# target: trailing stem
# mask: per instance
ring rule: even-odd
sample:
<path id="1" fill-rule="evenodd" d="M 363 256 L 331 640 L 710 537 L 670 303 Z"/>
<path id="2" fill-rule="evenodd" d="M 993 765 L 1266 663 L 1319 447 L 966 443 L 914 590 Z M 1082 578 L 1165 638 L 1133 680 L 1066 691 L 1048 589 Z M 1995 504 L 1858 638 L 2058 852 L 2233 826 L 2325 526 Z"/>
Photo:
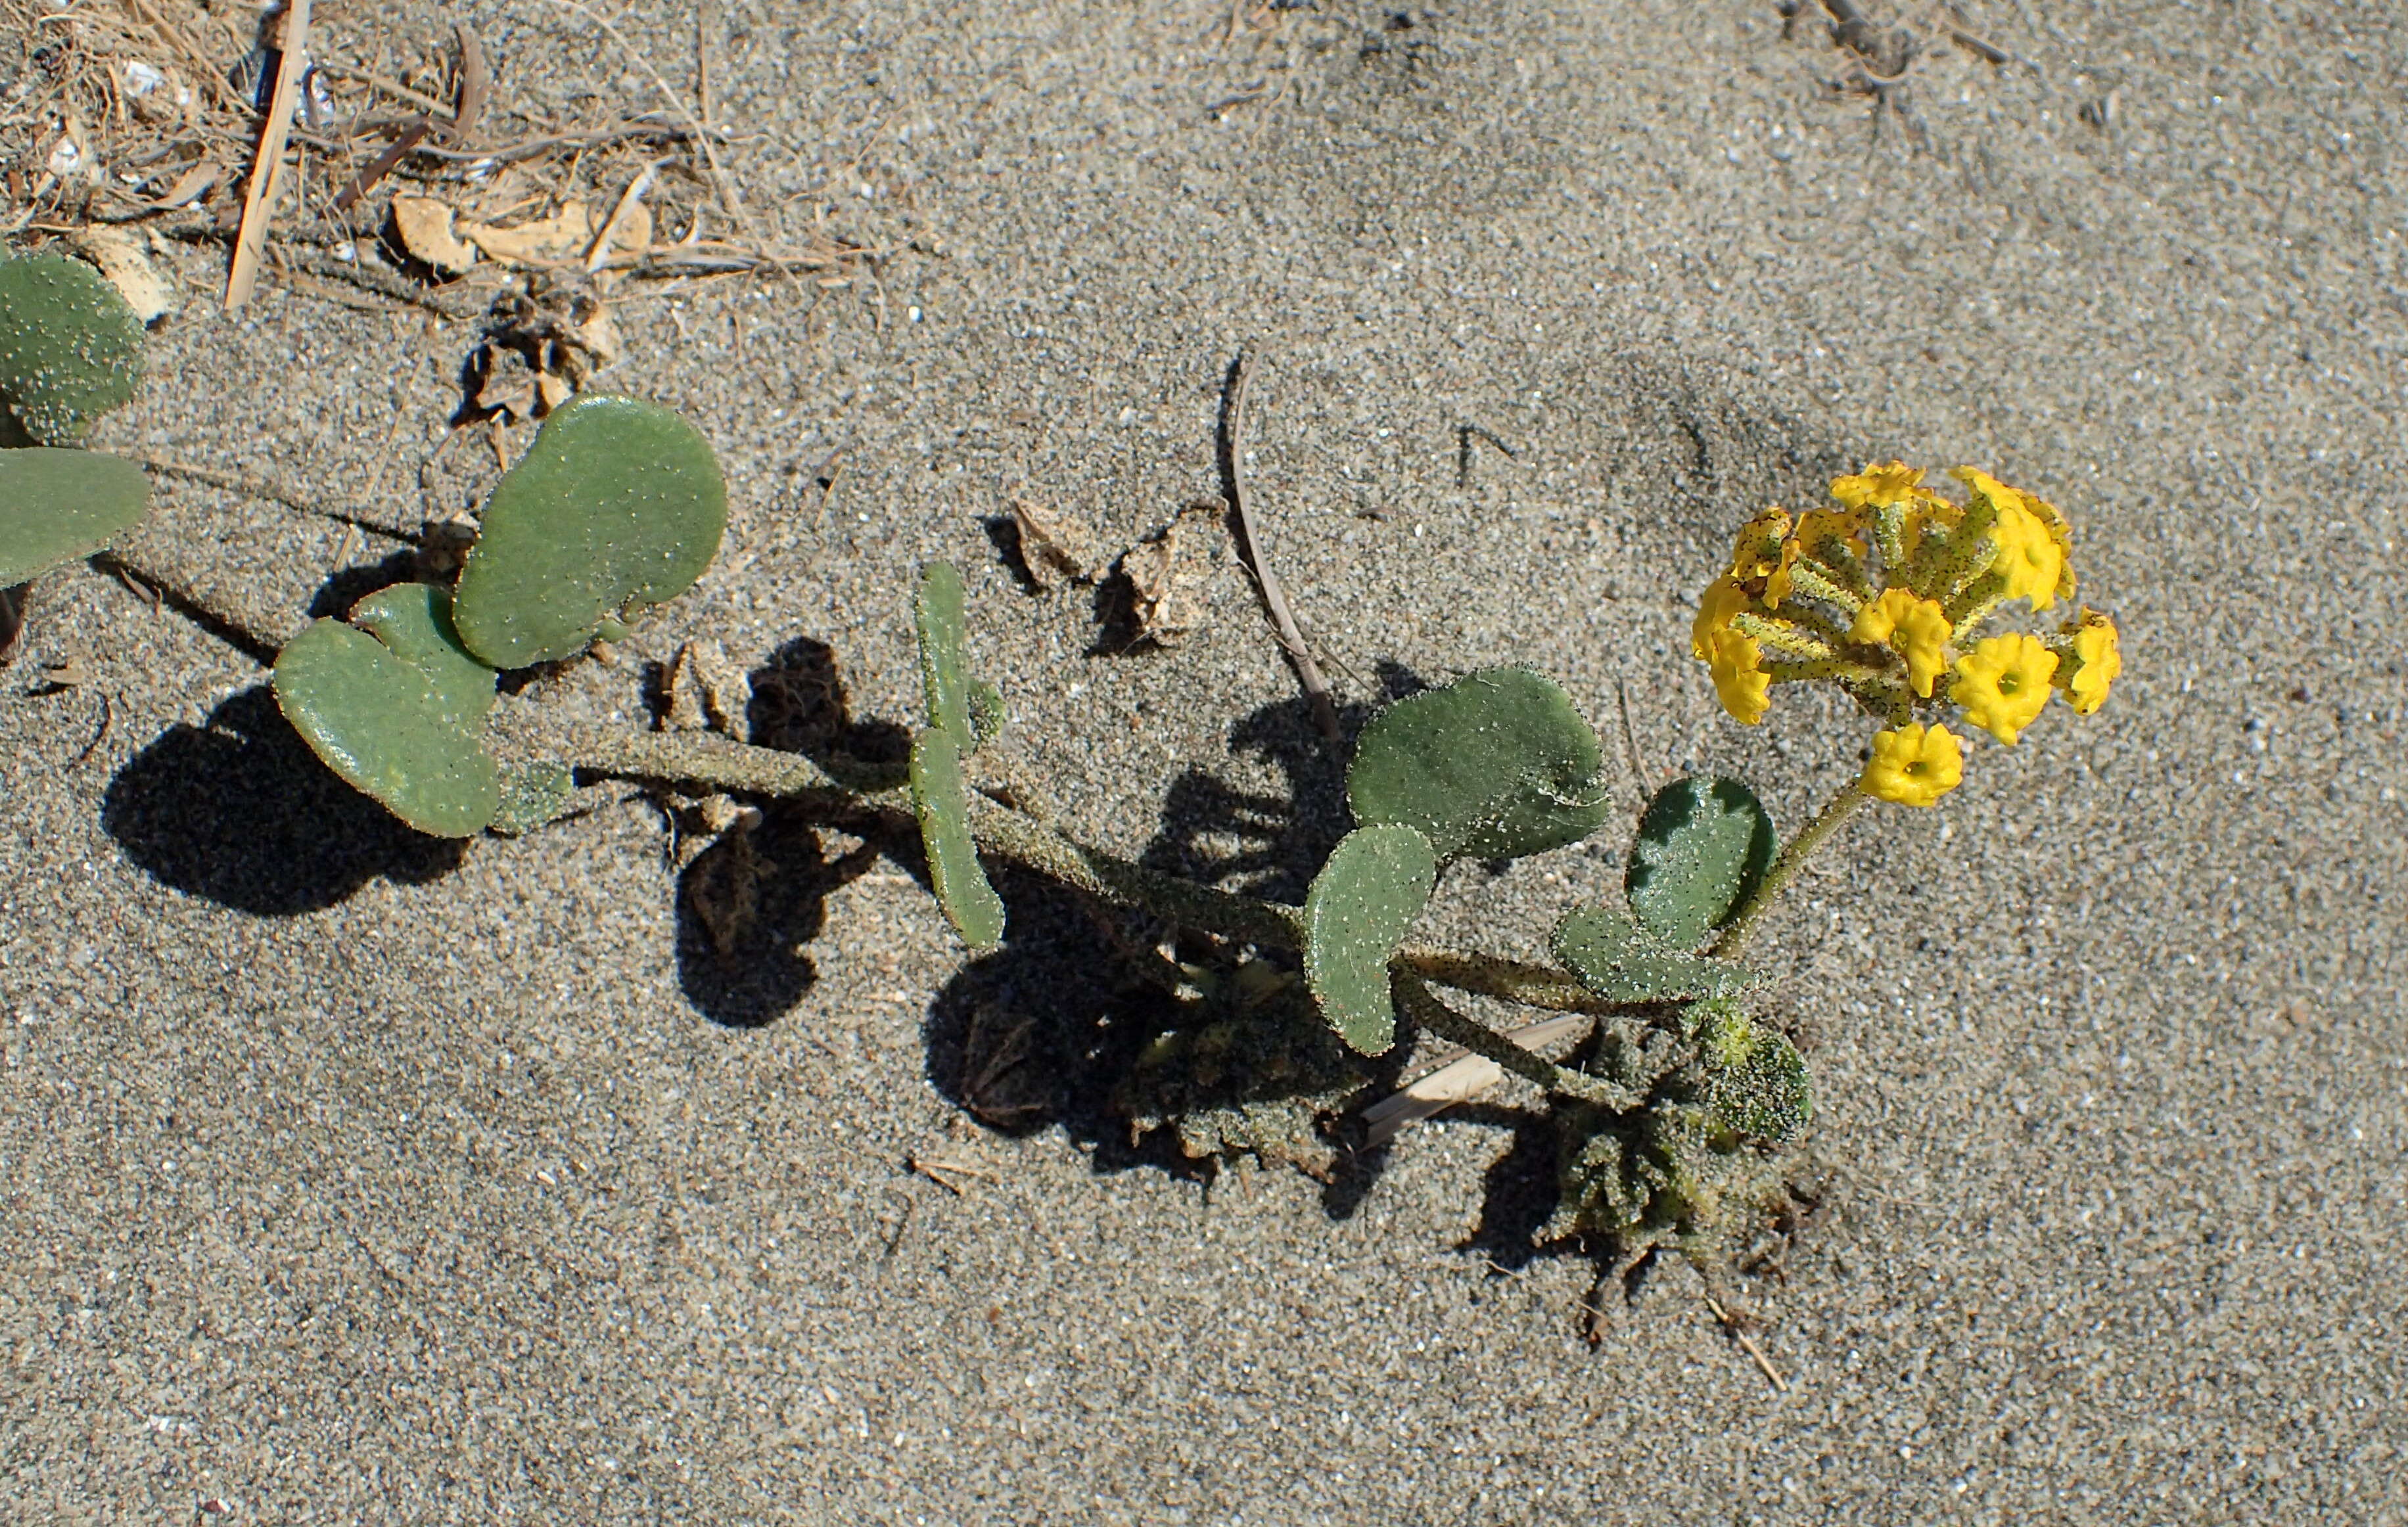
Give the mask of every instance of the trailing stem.
<path id="1" fill-rule="evenodd" d="M 828 768 L 805 756 L 698 735 L 584 726 L 523 732 L 507 738 L 512 760 L 555 759 L 591 772 L 793 800 L 838 813 L 873 817 L 896 831 L 908 831 L 913 820 L 908 791 L 886 766 L 838 763 Z M 1140 908 L 1188 927 L 1262 947 L 1300 950 L 1304 940 L 1301 909 L 1168 875 L 1077 841 L 1039 816 L 982 796 L 973 798 L 972 833 L 982 852 L 1029 869 L 1105 901 Z M 1564 973 L 1545 966 L 1452 949 L 1407 949 L 1395 957 L 1394 967 L 1412 978 L 1544 1010 L 1598 1013 L 1614 1011 Z"/>

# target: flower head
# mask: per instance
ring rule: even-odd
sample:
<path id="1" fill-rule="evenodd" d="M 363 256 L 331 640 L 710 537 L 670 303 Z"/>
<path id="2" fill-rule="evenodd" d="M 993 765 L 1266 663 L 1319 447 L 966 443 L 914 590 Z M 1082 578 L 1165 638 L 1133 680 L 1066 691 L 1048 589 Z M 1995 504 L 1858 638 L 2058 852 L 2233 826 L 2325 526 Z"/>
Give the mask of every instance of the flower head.
<path id="1" fill-rule="evenodd" d="M 1876 798 L 1912 806 L 1930 806 L 1962 780 L 1962 752 L 1959 741 L 1944 725 L 1911 723 L 1896 729 L 1881 731 L 1873 738 L 1872 754 L 1858 778 L 1858 788 Z"/>
<path id="2" fill-rule="evenodd" d="M 2045 706 L 2058 659 L 2039 638 L 2024 634 L 2012 634 L 1985 639 L 1956 664 L 1957 675 L 1948 694 L 1962 708 L 1967 721 L 1988 732 L 2002 744 L 2013 745 Z"/>
<path id="3" fill-rule="evenodd" d="M 2089 715 L 2102 706 L 2112 683 L 2122 672 L 2118 631 L 2110 617 L 2086 607 L 2062 629 L 2071 639 L 2058 647 L 2065 657 L 2052 681 L 2066 692 L 2068 702 L 2077 714 Z"/>
<path id="4" fill-rule="evenodd" d="M 1900 461 L 1885 464 L 1868 464 L 1862 472 L 1833 478 L 1829 486 L 1832 496 L 1850 509 L 1860 510 L 1869 506 L 1885 507 L 1926 496 L 1920 486 L 1925 474 L 1922 468 L 1909 468 Z"/>
<path id="5" fill-rule="evenodd" d="M 1713 633 L 1709 639 L 1707 658 L 1719 698 L 1727 710 L 1738 721 L 1752 725 L 1760 723 L 1769 708 L 1770 677 L 1764 665 L 1761 646 L 1754 636 L 1727 626 Z"/>
<path id="6" fill-rule="evenodd" d="M 1930 698 L 1936 678 L 1949 667 L 1948 644 L 1952 630 L 1942 605 L 1905 589 L 1892 588 L 1863 607 L 1849 634 L 1851 640 L 1892 647 L 1907 659 L 1911 685 L 1918 697 Z"/>

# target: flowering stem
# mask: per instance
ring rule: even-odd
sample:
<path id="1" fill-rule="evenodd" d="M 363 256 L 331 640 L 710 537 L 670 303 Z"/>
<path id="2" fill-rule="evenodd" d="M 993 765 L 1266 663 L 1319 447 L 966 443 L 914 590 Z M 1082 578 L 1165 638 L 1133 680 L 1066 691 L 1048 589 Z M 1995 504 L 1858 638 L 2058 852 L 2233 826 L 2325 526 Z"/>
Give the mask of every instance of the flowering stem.
<path id="1" fill-rule="evenodd" d="M 1711 957 L 1734 959 L 1758 918 L 1818 848 L 1869 796 L 1853 780 L 1833 797 L 1810 822 L 1790 840 L 1762 880 L 1706 952 Z"/>

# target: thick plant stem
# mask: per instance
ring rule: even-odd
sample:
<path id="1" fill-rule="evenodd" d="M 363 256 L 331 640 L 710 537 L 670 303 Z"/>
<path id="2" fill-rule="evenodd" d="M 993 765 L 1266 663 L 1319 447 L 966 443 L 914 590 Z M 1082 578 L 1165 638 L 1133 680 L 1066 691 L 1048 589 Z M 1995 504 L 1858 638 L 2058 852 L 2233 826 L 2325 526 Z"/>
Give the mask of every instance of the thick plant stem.
<path id="1" fill-rule="evenodd" d="M 835 773 L 802 755 L 741 744 L 710 735 L 585 726 L 513 734 L 504 722 L 511 760 L 555 759 L 590 771 L 796 800 L 880 817 L 897 831 L 909 830 L 912 820 L 909 792 L 867 765 Z M 1018 864 L 1103 900 L 1140 908 L 1188 927 L 1264 947 L 1300 950 L 1304 942 L 1301 908 L 1231 892 L 1159 872 L 1079 842 L 1037 815 L 974 795 L 971 826 L 981 852 Z M 1560 970 L 1491 956 L 1440 949 L 1409 949 L 1396 956 L 1398 969 L 1436 983 L 1542 1010 L 1598 1013 L 1616 1011 Z"/>
<path id="2" fill-rule="evenodd" d="M 1108 901 L 1141 907 L 1186 926 L 1260 945 L 1294 949 L 1303 947 L 1302 909 L 1236 894 L 1161 873 L 1079 843 L 1034 818 L 981 798 L 973 802 L 972 831 L 980 849 Z"/>
<path id="3" fill-rule="evenodd" d="M 908 791 L 898 786 L 856 790 L 808 757 L 697 734 L 643 732 L 619 728 L 580 727 L 512 737 L 512 752 L 531 758 L 549 757 L 589 770 L 809 802 L 882 817 L 895 830 L 909 830 L 913 821 Z M 1083 845 L 1034 817 L 974 796 L 971 830 L 980 849 L 1111 902 L 1140 907 L 1190 927 L 1256 944 L 1294 949 L 1302 948 L 1301 910 L 1236 894 L 1165 874 Z M 863 783 L 875 772 L 864 769 Z"/>
<path id="4" fill-rule="evenodd" d="M 1488 956 L 1442 949 L 1409 948 L 1399 951 L 1392 963 L 1430 982 L 1540 1009 L 1563 1012 L 1608 1014 L 1623 1009 L 1601 1000 L 1571 978 L 1550 967 Z"/>
<path id="5" fill-rule="evenodd" d="M 1599 1078 L 1555 1064 L 1514 1044 L 1509 1037 L 1449 1007 L 1436 997 L 1418 976 L 1399 969 L 1393 975 L 1392 989 L 1413 1021 L 1427 1032 L 1489 1060 L 1554 1095 L 1568 1096 L 1620 1111 L 1633 1106 L 1636 1101 L 1623 1091 Z"/>
<path id="6" fill-rule="evenodd" d="M 1818 848 L 1869 796 L 1853 781 L 1834 796 L 1811 821 L 1791 839 L 1750 897 L 1706 951 L 1709 956 L 1727 959 L 1735 958 L 1756 920 Z"/>

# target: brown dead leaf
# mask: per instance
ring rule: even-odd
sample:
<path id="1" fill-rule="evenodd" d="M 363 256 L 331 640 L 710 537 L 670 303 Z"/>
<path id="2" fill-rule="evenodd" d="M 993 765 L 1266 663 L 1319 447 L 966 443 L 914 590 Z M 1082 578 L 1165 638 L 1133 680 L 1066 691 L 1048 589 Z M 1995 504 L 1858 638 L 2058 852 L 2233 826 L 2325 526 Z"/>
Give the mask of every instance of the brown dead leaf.
<path id="1" fill-rule="evenodd" d="M 464 220 L 457 225 L 460 236 L 475 244 L 487 257 L 510 264 L 549 264 L 576 260 L 592 245 L 597 234 L 585 204 L 572 200 L 549 217 L 506 228 Z"/>
<path id="2" fill-rule="evenodd" d="M 1098 562 L 1093 537 L 1086 525 L 1069 516 L 1025 498 L 1013 500 L 1011 513 L 1018 534 L 1021 561 L 1031 580 L 1041 590 L 1051 589 L 1056 578 L 1066 578 L 1075 582 L 1092 582 Z"/>
<path id="3" fill-rule="evenodd" d="M 748 719 L 752 696 L 749 679 L 715 639 L 686 643 L 678 652 L 666 680 L 662 727 L 666 730 L 714 730 L 740 741 L 748 738 Z"/>
<path id="4" fill-rule="evenodd" d="M 475 265 L 479 250 L 462 239 L 454 230 L 455 213 L 449 205 L 431 197 L 395 196 L 392 205 L 395 226 L 404 249 L 414 258 L 440 272 L 452 275 L 465 274 Z"/>
<path id="5" fill-rule="evenodd" d="M 517 350 L 490 346 L 484 348 L 485 365 L 474 403 L 479 411 L 487 414 L 506 414 L 516 419 L 535 418 L 537 408 L 538 374 Z"/>
<path id="6" fill-rule="evenodd" d="M 153 206 L 161 209 L 176 208 L 199 202 L 225 174 L 223 166 L 215 160 L 205 159 L 182 173 Z"/>
<path id="7" fill-rule="evenodd" d="M 176 305 L 170 286 L 152 263 L 145 241 L 138 235 L 121 226 L 91 225 L 79 232 L 73 240 L 76 248 L 97 265 L 106 278 L 116 288 L 146 327 L 173 311 Z"/>
<path id="8" fill-rule="evenodd" d="M 1187 540 L 1186 526 L 1191 520 L 1226 512 L 1218 499 L 1188 505 L 1177 517 L 1119 557 L 1120 571 L 1129 579 L 1132 596 L 1131 609 L 1137 638 L 1169 647 L 1194 628 L 1194 612 L 1180 585 L 1185 573 L 1183 553 Z"/>

